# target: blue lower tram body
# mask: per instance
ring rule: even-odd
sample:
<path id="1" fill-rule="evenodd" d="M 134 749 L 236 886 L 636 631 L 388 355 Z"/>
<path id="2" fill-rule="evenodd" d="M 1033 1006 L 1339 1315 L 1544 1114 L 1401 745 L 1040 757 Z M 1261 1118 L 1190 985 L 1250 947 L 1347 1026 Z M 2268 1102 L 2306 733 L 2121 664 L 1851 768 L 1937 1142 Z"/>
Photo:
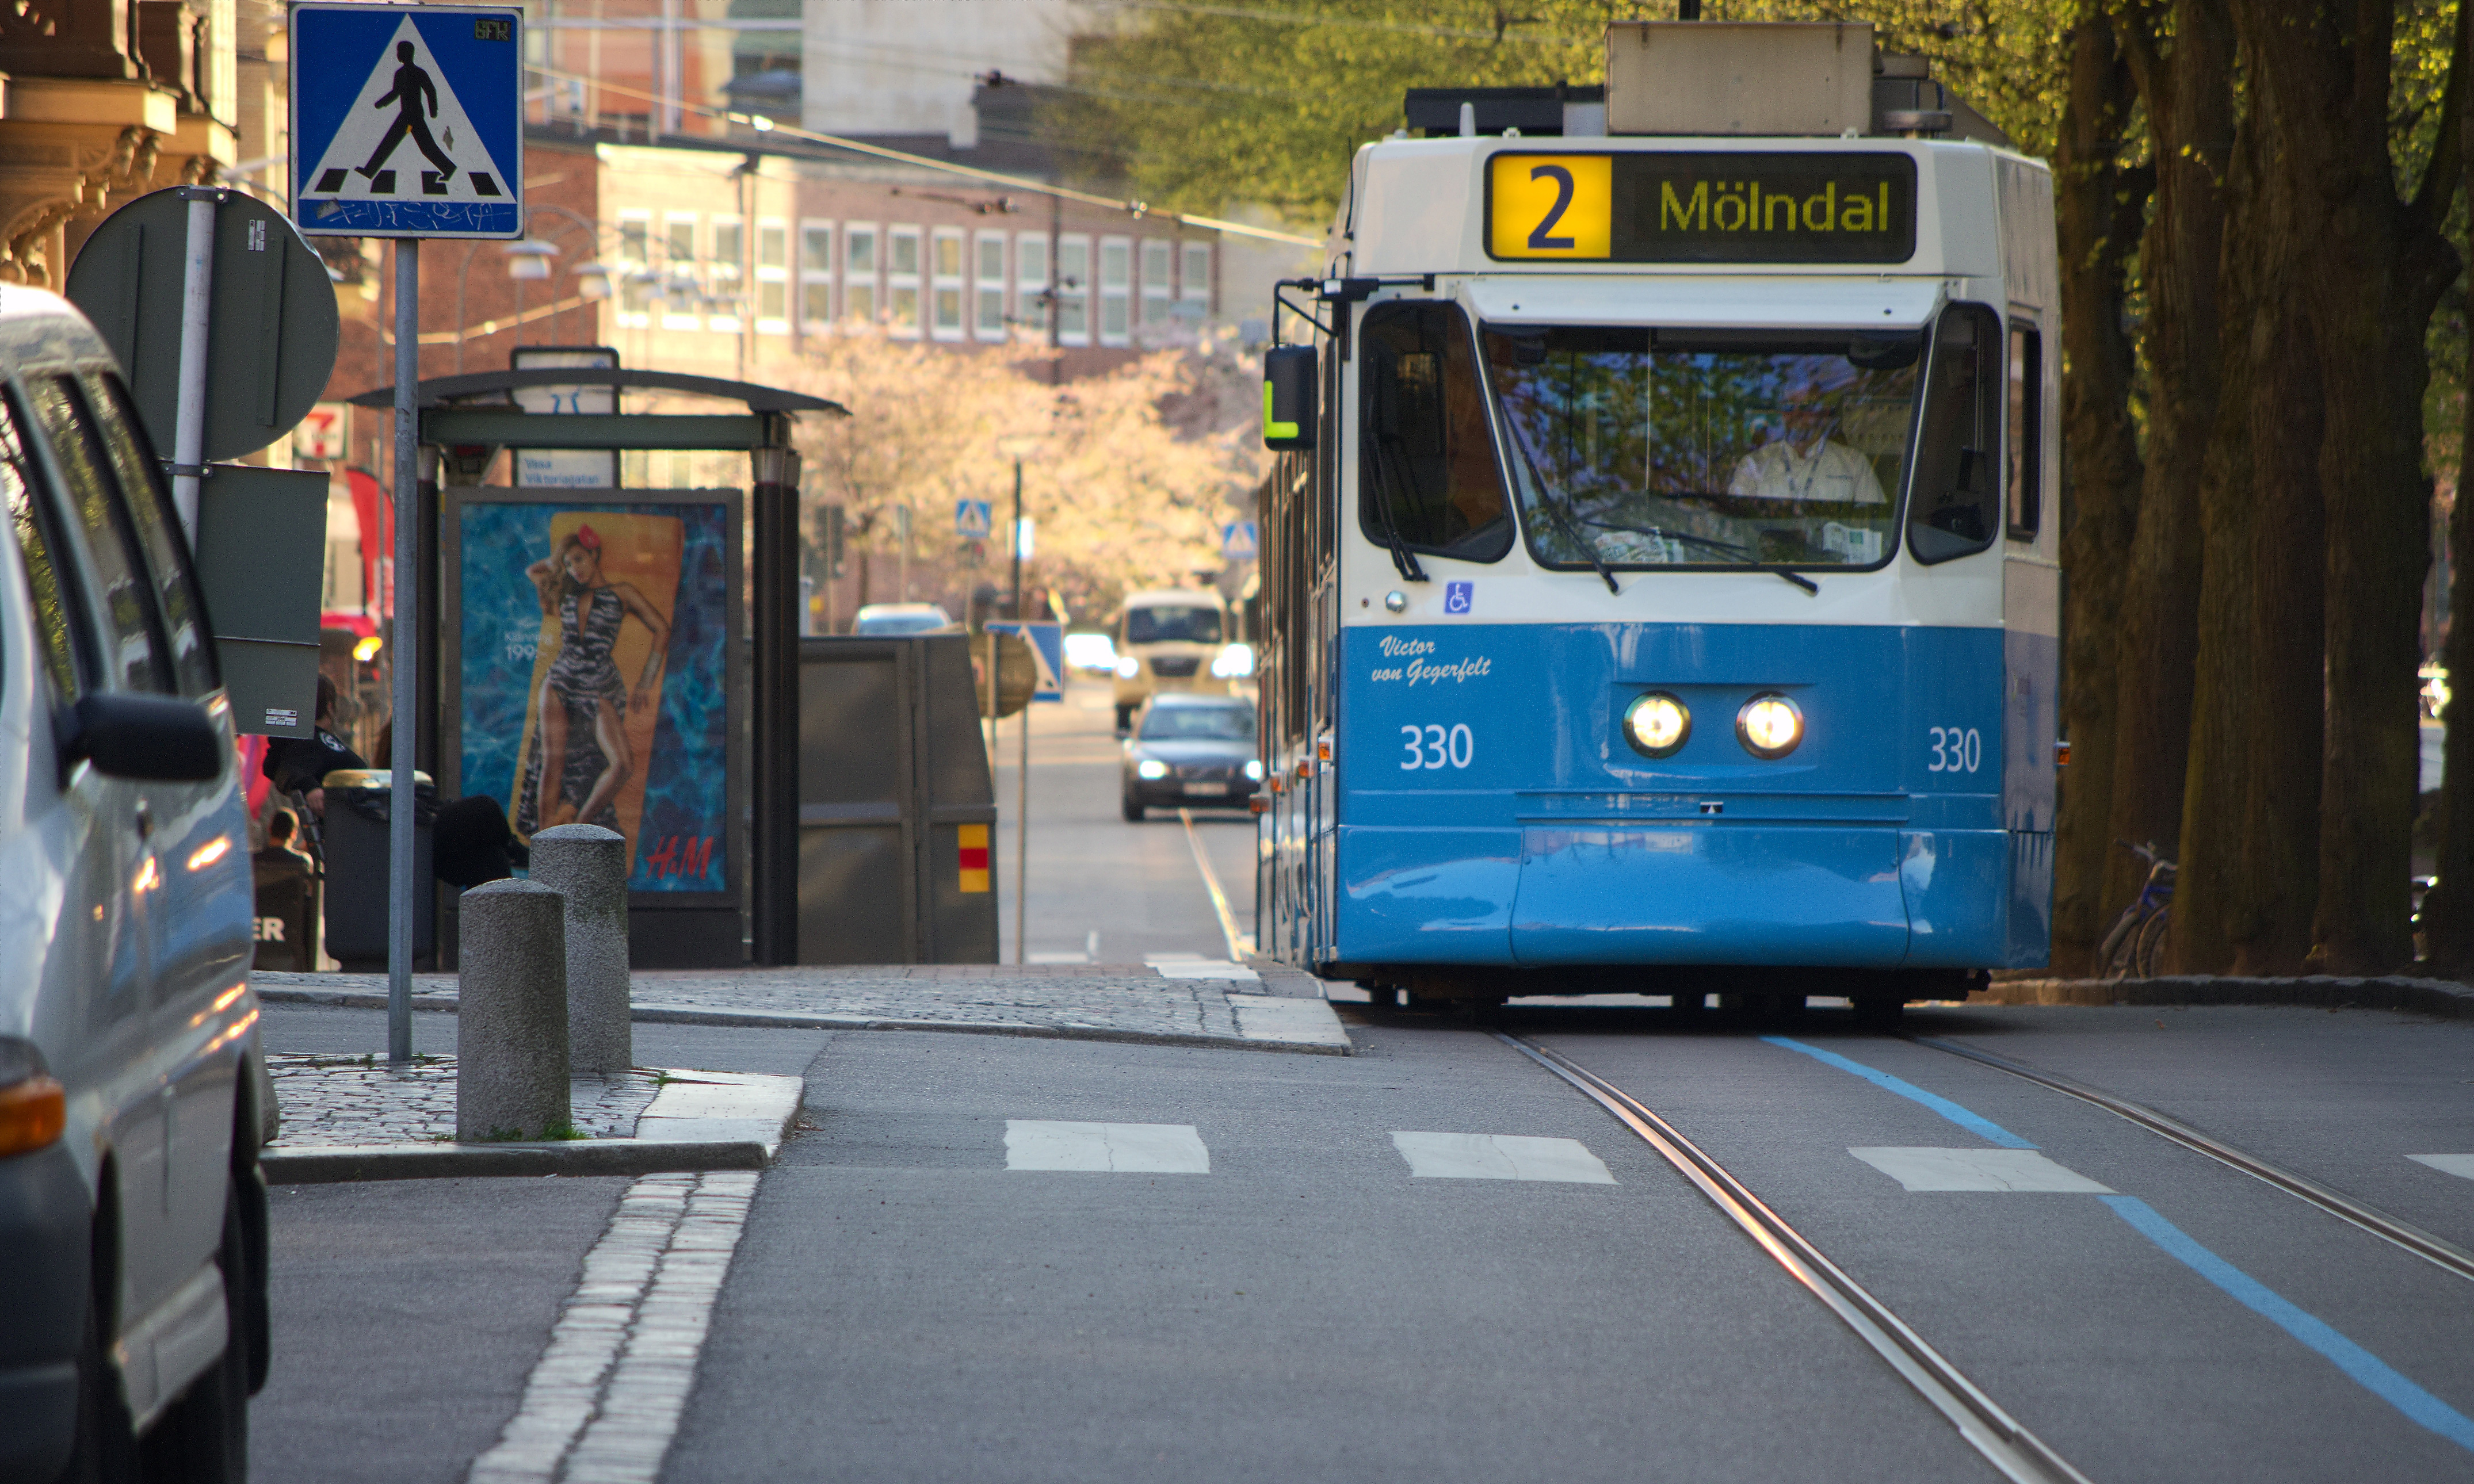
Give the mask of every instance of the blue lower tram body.
<path id="1" fill-rule="evenodd" d="M 1328 901 L 1329 922 L 1278 939 L 1342 964 L 1410 966 L 1771 966 L 1970 969 L 2044 965 L 2050 948 L 2056 641 L 1990 628 L 1675 624 L 1345 628 L 1339 646 L 1338 765 L 1330 780 L 1327 888 L 1290 897 Z M 1625 706 L 1650 689 L 1682 698 L 1693 716 L 1686 745 L 1661 760 L 1635 753 L 1620 731 Z M 1737 709 L 1763 691 L 1789 695 L 1806 718 L 1801 744 L 1783 759 L 1756 758 L 1734 734 Z"/>

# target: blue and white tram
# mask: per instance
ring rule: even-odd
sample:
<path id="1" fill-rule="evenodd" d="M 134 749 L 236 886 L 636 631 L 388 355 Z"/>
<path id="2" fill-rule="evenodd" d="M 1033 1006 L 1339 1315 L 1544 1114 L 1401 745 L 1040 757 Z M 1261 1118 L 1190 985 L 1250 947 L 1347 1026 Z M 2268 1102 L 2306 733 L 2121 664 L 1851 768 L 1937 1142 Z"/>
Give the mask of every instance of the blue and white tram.
<path id="1" fill-rule="evenodd" d="M 2058 681 L 2058 306 L 2050 172 L 1998 145 L 1924 135 L 1486 137 L 1465 134 L 1362 147 L 1312 296 L 1313 344 L 1273 350 L 1266 364 L 1266 441 L 1281 450 L 1264 509 L 1262 706 L 1269 772 L 1257 926 L 1264 951 L 1327 976 L 1442 1000 L 1594 991 L 1763 995 L 1845 994 L 1879 1018 L 1909 999 L 1957 997 L 1996 968 L 2044 965 L 2049 953 Z"/>

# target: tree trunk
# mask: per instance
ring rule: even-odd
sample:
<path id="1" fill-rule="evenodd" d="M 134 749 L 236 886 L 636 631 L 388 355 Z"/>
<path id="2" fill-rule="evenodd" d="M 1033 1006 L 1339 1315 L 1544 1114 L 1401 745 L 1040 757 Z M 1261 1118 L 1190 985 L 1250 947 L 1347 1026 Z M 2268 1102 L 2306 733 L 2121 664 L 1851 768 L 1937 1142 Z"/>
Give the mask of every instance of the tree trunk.
<path id="1" fill-rule="evenodd" d="M 2219 0 L 2180 0 L 2173 6 L 2171 45 L 2126 17 L 2123 34 L 2147 104 L 2156 164 L 2155 209 L 2140 261 L 2150 308 L 2145 339 L 2149 410 L 2143 491 L 2122 606 L 2115 757 L 2108 821 L 2109 837 L 2174 849 L 2182 811 L 2201 568 L 2200 489 L 2218 408 L 2220 336 L 2218 288 L 2224 215 L 2224 174 L 2234 128 L 2232 27 Z M 2125 850 L 2110 853 L 2098 911 L 2107 918 L 2135 897 L 2147 868 Z"/>
<path id="2" fill-rule="evenodd" d="M 2435 884 L 2421 905 L 2430 970 L 2460 979 L 2474 971 L 2474 725 L 2455 726 L 2460 716 L 2474 716 L 2474 704 L 2462 712 L 2452 699 L 2441 717 L 2447 725 L 2436 845 Z M 2474 468 L 2474 418 L 2467 418 L 2461 432 L 2457 502 L 2450 517 L 2448 536 L 2450 562 L 2449 626 L 2441 658 L 2452 684 L 2474 683 L 2474 508 L 2468 508 L 2467 471 Z M 2474 388 L 2474 336 L 2468 336 L 2465 387 Z M 2474 126 L 2474 110 L 2468 110 L 2468 126 Z"/>
<path id="3" fill-rule="evenodd" d="M 2126 266 L 2136 248 L 2149 186 L 2147 173 L 2122 168 L 2121 144 L 2135 100 L 2129 66 L 2102 11 L 2091 4 L 2072 28 L 2068 89 L 2055 164 L 2065 371 L 2062 390 L 2064 631 L 2063 720 L 2073 755 L 2060 782 L 2051 965 L 2066 975 L 2088 973 L 2094 946 L 2105 927 L 2098 898 L 2111 837 L 2107 828 L 2113 774 L 2122 575 L 2134 530 L 2141 467 L 2129 406 L 2134 349 L 2122 327 Z"/>
<path id="4" fill-rule="evenodd" d="M 2385 972 L 2409 961 L 2411 839 L 2419 765 L 2415 697 L 2420 599 L 2428 560 L 2428 481 L 2422 467 L 2421 397 L 2428 371 L 2423 343 L 2430 316 L 2460 265 L 2438 228 L 2456 182 L 2468 12 L 2462 7 L 2434 159 L 2412 202 L 2397 199 L 2389 133 L 2393 10 L 2381 0 L 2298 12 L 2275 0 L 2242 0 L 2257 108 L 2272 122 L 2271 167 L 2294 209 L 2294 280 L 2319 351 L 2326 422 L 2317 459 L 2325 510 L 2326 711 L 2313 966 L 2337 973 Z"/>
<path id="5" fill-rule="evenodd" d="M 2174 973 L 2293 973 L 2312 945 L 2308 927 L 2316 894 L 2322 687 L 2318 459 L 2321 434 L 2316 359 L 2307 320 L 2294 305 L 2292 203 L 2263 182 L 2261 121 L 2255 117 L 2240 134 L 2232 165 L 2223 293 L 2226 314 L 2220 413 L 2202 496 L 2205 548 L 2189 767 L 2168 962 Z"/>

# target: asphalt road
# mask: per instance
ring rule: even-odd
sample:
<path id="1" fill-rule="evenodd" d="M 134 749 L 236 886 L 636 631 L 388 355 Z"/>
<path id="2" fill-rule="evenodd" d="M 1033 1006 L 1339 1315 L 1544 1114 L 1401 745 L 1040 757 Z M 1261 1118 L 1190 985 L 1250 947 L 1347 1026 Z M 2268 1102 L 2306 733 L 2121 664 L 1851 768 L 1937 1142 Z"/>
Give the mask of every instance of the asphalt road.
<path id="1" fill-rule="evenodd" d="M 1132 963 L 1161 952 L 1229 958 L 1226 939 L 1197 865 L 1192 840 L 1200 840 L 1241 933 L 1253 933 L 1255 827 L 1251 815 L 1237 809 L 1194 810 L 1191 836 L 1175 812 L 1153 811 L 1143 824 L 1127 824 L 1119 814 L 1120 744 L 1114 736 L 1111 693 L 1106 682 L 1077 679 L 1062 703 L 1031 706 L 1029 867 L 1025 877 L 1029 929 L 1023 945 L 1032 961 Z M 1014 877 L 1021 724 L 1019 717 L 1001 719 L 997 764 L 1000 821 L 996 842 L 1003 959 L 1016 962 Z"/>
<path id="2" fill-rule="evenodd" d="M 1463 1022 L 1349 1008 L 1354 1058 L 946 1035 L 637 1026 L 642 1062 L 806 1074 L 805 1125 L 759 1185 L 663 1476 L 672 1480 L 1994 1479 L 1993 1470 L 1834 1317 L 1632 1133 L 1499 1040 Z M 1856 1035 L 1844 1012 L 1818 1009 L 1788 1024 L 1679 1023 L 1661 1007 L 1528 1002 L 1506 1023 L 1614 1081 L 1673 1122 L 2092 1480 L 2465 1479 L 2474 1470 L 2474 1284 L 2091 1106 L 1905 1040 Z M 255 1408 L 258 1479 L 456 1480 L 505 1424 L 624 1182 L 550 1180 L 292 1188 L 276 1196 L 276 1378 Z M 2474 1026 L 2367 1011 L 1980 1008 L 1911 1011 L 1911 1031 L 1957 1039 L 2135 1098 L 2472 1247 L 2474 1182 L 2407 1156 L 2474 1154 Z M 1120 822 L 1105 704 L 1036 713 L 1031 950 L 1114 960 L 1225 949 L 1181 826 Z M 271 1007 L 265 1026 L 274 1050 L 359 1050 L 383 1042 L 381 1014 Z M 1238 823 L 1202 829 L 1208 858 L 1245 915 L 1250 830 Z M 2074 1190 L 1909 1188 L 1991 1161 Z M 420 1016 L 420 1043 L 451 1046 L 450 1017 Z"/>

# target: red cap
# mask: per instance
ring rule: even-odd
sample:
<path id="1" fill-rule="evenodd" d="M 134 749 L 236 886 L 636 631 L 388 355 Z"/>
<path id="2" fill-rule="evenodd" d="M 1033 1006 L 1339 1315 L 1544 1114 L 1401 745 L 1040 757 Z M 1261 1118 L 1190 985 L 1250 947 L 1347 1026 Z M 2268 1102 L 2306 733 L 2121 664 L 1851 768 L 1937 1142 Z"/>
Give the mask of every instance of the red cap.
<path id="1" fill-rule="evenodd" d="M 577 544 L 590 551 L 598 552 L 602 544 L 601 537 L 588 524 L 581 524 L 573 535 Z"/>

